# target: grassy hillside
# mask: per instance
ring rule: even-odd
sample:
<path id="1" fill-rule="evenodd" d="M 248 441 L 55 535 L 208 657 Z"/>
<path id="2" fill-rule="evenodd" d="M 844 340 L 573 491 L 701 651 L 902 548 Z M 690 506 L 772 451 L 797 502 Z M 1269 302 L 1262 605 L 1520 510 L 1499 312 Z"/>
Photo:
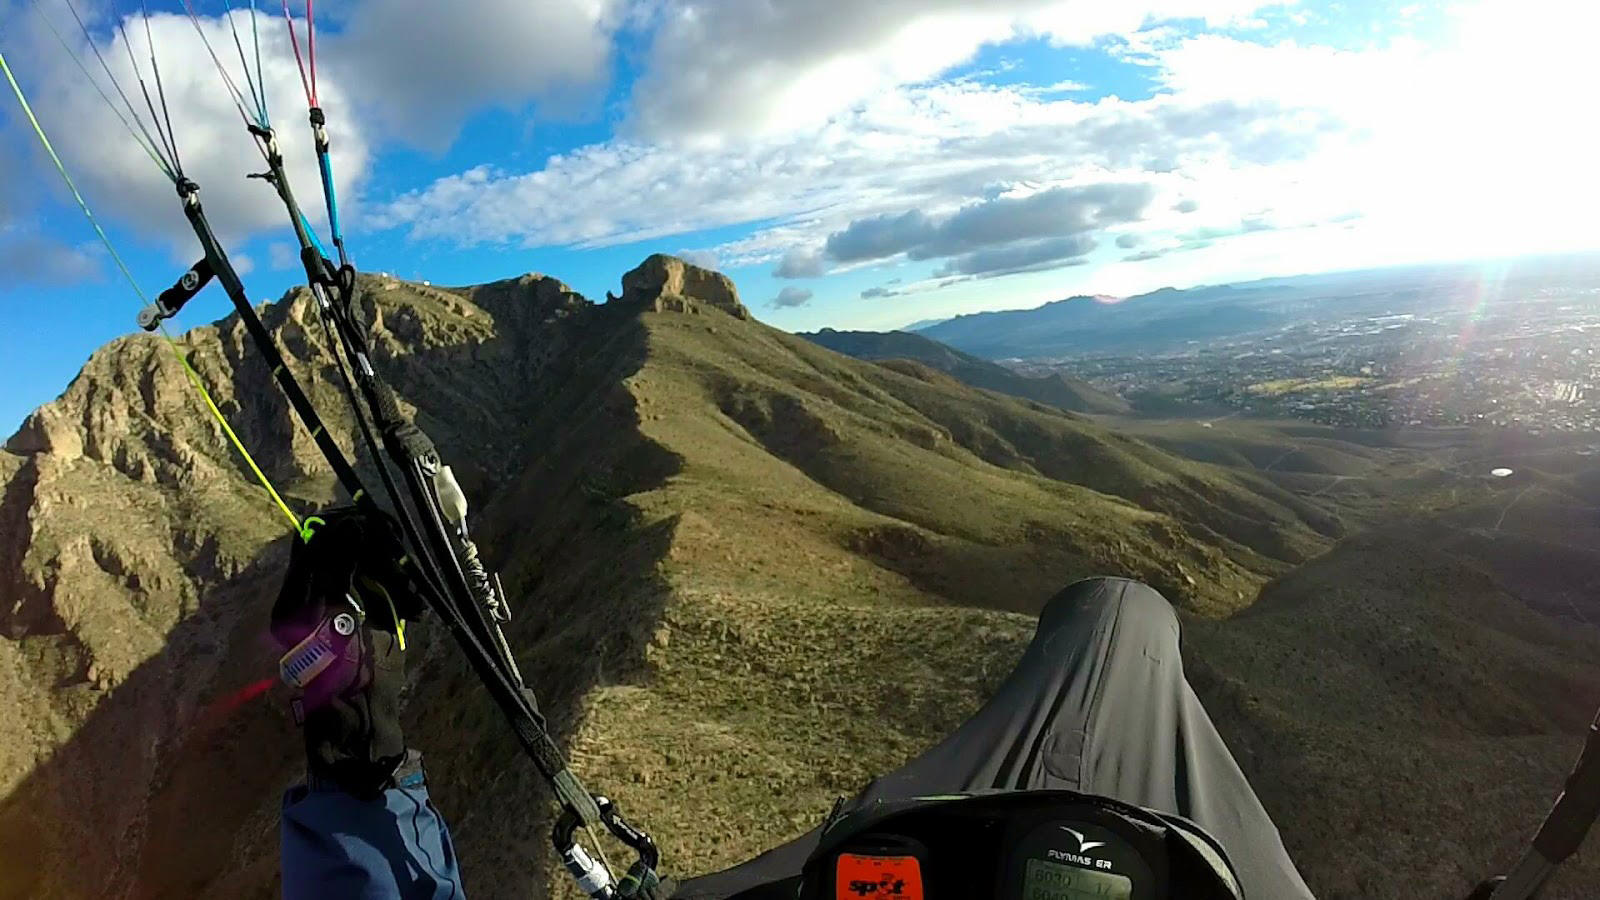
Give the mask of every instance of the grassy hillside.
<path id="1" fill-rule="evenodd" d="M 1505 869 L 1522 854 L 1574 761 L 1600 692 L 1600 630 L 1575 620 L 1553 620 L 1536 609 L 1539 595 L 1494 562 L 1450 547 L 1457 535 L 1437 521 L 1410 523 L 1361 536 L 1269 586 L 1256 606 L 1225 623 L 1193 621 L 1186 626 L 1186 663 L 1191 679 L 1260 794 L 1293 803 L 1275 814 L 1289 850 L 1321 898 L 1454 897 L 1492 868 Z M 1589 898 L 1600 883 L 1600 855 L 1588 849 L 1569 862 L 1544 897 Z M 1598 614 L 1591 595 L 1586 617 Z M 1445 542 L 1418 537 L 1445 533 Z"/>

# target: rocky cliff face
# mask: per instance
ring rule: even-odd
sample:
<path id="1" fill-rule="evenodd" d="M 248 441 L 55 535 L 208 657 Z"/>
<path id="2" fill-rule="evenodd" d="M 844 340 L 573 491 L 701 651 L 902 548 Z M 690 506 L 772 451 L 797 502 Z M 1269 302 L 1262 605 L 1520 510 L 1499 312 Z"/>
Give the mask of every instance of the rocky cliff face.
<path id="1" fill-rule="evenodd" d="M 163 340 L 140 334 L 119 339 L 97 353 L 59 399 L 32 414 L 0 453 L 0 691 L 10 710 L 0 745 L 0 831 L 8 847 L 0 875 L 0 896 L 93 896 L 140 893 L 163 787 L 195 781 L 170 770 L 190 740 L 212 728 L 280 728 L 261 700 L 242 713 L 228 708 L 228 697 L 272 670 L 260 618 L 275 591 L 286 523 L 238 459 Z M 562 350 L 593 306 L 551 278 L 529 277 L 451 292 L 369 276 L 361 279 L 359 304 L 372 323 L 377 360 L 477 490 L 490 489 L 523 450 L 529 381 L 558 377 L 570 360 Z M 335 497 L 326 463 L 286 407 L 236 317 L 188 332 L 178 342 L 238 434 L 293 505 L 303 512 Z M 261 313 L 292 368 L 348 451 L 354 451 L 351 419 L 308 295 L 297 290 Z M 269 780 L 291 763 L 277 734 L 253 763 Z M 237 804 L 209 829 L 237 822 L 249 805 Z"/>

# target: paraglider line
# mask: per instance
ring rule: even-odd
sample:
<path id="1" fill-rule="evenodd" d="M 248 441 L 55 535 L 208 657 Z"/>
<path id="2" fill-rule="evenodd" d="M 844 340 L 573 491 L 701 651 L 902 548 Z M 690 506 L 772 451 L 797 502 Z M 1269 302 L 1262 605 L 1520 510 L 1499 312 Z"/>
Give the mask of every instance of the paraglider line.
<path id="1" fill-rule="evenodd" d="M 253 123 L 245 106 L 244 97 L 220 60 L 201 26 L 191 0 L 183 0 L 185 9 L 195 29 L 212 60 L 218 72 L 231 94 L 236 107 L 247 126 L 254 124 L 265 127 L 261 122 Z M 152 62 L 154 65 L 154 55 L 152 51 Z M 148 29 L 148 18 L 145 23 Z"/>
<path id="2" fill-rule="evenodd" d="M 139 299 L 148 306 L 149 300 L 95 216 L 53 146 L 15 77 L 4 55 L 0 51 L 0 68 L 40 142 L 98 237 Z M 181 349 L 180 343 L 162 325 L 162 334 L 208 409 L 219 423 L 228 438 L 271 498 L 298 531 L 300 527 L 299 521 L 233 429 Z"/>
<path id="3" fill-rule="evenodd" d="M 79 54 L 75 52 L 51 21 L 38 0 L 34 0 L 34 8 L 64 51 L 74 62 L 107 105 L 134 138 L 170 180 L 177 181 L 177 176 L 169 162 L 155 146 L 156 142 L 106 62 L 71 0 L 64 0 L 84 35 L 88 44 L 132 118 L 132 124 L 106 93 L 96 78 L 92 75 Z"/>
<path id="4" fill-rule="evenodd" d="M 125 28 L 125 19 L 118 19 L 118 28 L 123 38 L 124 44 L 151 118 L 151 123 L 161 140 L 161 144 L 172 164 L 172 170 L 180 180 L 183 176 L 183 171 L 170 135 L 162 129 L 161 118 L 157 113 L 141 69 L 133 52 L 132 41 Z"/>
<path id="5" fill-rule="evenodd" d="M 307 55 L 310 73 L 310 92 L 309 99 L 312 106 L 319 106 L 316 67 L 315 31 L 313 5 L 313 0 L 306 0 L 307 36 Z"/>
<path id="6" fill-rule="evenodd" d="M 143 13 L 143 19 L 154 77 L 156 82 L 164 120 L 174 160 L 179 163 L 177 167 L 181 173 L 181 161 L 178 154 L 175 133 L 170 120 L 170 111 L 164 91 L 164 86 L 160 72 L 149 23 L 148 6 L 145 0 L 141 0 L 141 6 Z"/>
<path id="7" fill-rule="evenodd" d="M 229 26 L 241 63 L 241 68 L 257 112 L 257 122 L 264 127 L 268 126 L 264 101 L 264 83 L 259 92 L 256 85 L 257 78 L 252 77 L 247 58 L 236 25 L 234 8 L 229 0 L 225 0 Z M 262 73 L 258 61 L 257 77 Z M 259 61 L 259 43 L 256 47 Z M 252 15 L 252 25 L 254 20 Z"/>
<path id="8" fill-rule="evenodd" d="M 304 92 L 310 105 L 316 107 L 315 90 L 308 76 L 304 60 L 301 54 L 299 43 L 293 23 L 289 0 L 283 0 L 282 4 L 284 15 L 301 79 Z M 308 16 L 310 7 L 308 2 Z M 310 23 L 308 18 L 308 28 Z M 310 36 L 308 31 L 308 40 Z"/>

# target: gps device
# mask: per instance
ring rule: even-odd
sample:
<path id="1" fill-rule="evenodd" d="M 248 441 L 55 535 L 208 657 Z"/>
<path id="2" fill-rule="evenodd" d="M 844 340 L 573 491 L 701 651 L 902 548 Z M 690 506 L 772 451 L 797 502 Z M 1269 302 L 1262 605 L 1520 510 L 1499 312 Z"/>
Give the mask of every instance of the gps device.
<path id="1" fill-rule="evenodd" d="M 1164 853 L 1151 853 L 1147 834 L 1141 848 L 1126 833 L 1135 823 L 1108 823 L 1093 809 L 1074 809 L 1064 815 L 1051 812 L 1040 818 L 1028 816 L 1010 826 L 1005 842 L 1006 856 L 1001 860 L 998 897 L 1032 900 L 1162 900 L 1166 895 Z"/>

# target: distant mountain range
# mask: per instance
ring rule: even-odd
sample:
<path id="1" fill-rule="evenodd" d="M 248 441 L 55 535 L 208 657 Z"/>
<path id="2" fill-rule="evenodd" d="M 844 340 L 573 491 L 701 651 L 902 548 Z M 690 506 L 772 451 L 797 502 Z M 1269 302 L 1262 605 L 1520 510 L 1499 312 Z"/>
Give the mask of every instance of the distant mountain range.
<path id="1" fill-rule="evenodd" d="M 1124 299 L 1078 295 L 1030 309 L 974 313 L 936 323 L 907 326 L 921 335 L 986 359 L 1043 358 L 1103 353 L 1171 353 L 1225 339 L 1238 339 L 1329 314 L 1345 317 L 1458 312 L 1481 296 L 1487 282 L 1498 289 L 1528 292 L 1591 285 L 1600 274 L 1600 255 L 1582 254 L 1468 264 L 1443 264 L 1265 279 L 1242 284 L 1198 287 L 1184 290 L 1169 287 Z"/>
<path id="2" fill-rule="evenodd" d="M 1121 300 L 1103 297 L 1076 296 L 1031 309 L 967 314 L 918 330 L 921 335 L 989 359 L 1047 357 L 1104 351 L 1125 352 L 1158 352 L 1175 350 L 1194 343 L 1275 327 L 1285 321 L 1284 313 L 1262 303 L 1282 294 L 1266 287 L 1219 286 L 1182 290 L 1167 288 Z"/>
<path id="3" fill-rule="evenodd" d="M 1120 398 L 1095 388 L 1084 380 L 1063 375 L 1027 377 L 997 364 L 960 351 L 919 334 L 903 331 L 881 332 L 823 330 L 813 333 L 803 333 L 798 336 L 845 355 L 872 361 L 907 360 L 942 372 L 967 385 L 1040 402 L 1068 411 L 1118 414 L 1130 411 L 1130 405 Z"/>

